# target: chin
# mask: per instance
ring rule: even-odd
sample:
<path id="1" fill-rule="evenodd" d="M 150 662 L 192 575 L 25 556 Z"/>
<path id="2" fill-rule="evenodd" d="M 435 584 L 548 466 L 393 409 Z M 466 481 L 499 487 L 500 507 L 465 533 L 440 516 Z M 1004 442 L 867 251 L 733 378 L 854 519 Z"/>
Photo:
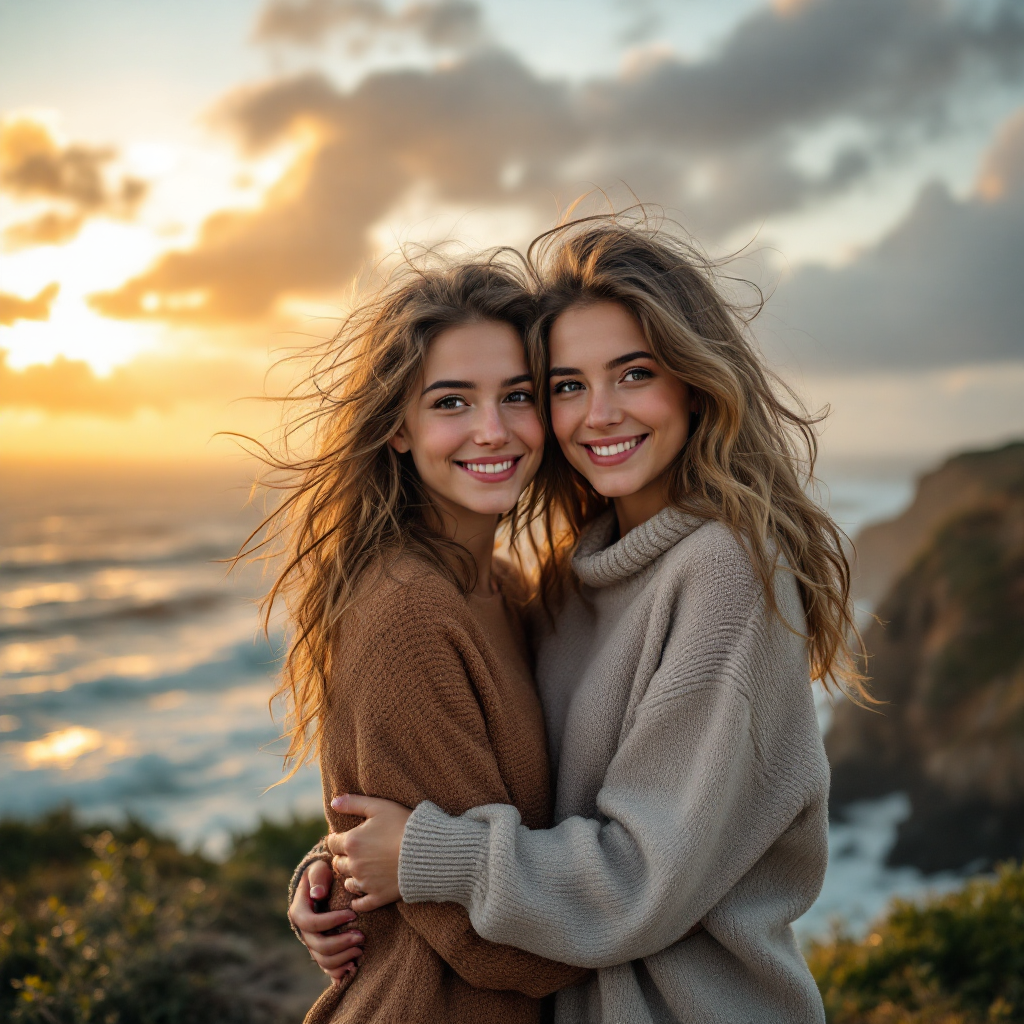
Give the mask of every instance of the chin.
<path id="1" fill-rule="evenodd" d="M 588 481 L 597 493 L 606 498 L 615 498 L 628 496 L 643 488 L 647 482 L 641 479 L 624 478 L 620 476 L 614 476 L 610 475 L 606 477 L 595 479 L 588 478 Z"/>
<path id="2" fill-rule="evenodd" d="M 487 498 L 474 500 L 469 498 L 459 503 L 476 514 L 490 515 L 503 515 L 512 509 L 518 499 L 518 495 L 513 497 L 507 496 L 492 496 Z"/>

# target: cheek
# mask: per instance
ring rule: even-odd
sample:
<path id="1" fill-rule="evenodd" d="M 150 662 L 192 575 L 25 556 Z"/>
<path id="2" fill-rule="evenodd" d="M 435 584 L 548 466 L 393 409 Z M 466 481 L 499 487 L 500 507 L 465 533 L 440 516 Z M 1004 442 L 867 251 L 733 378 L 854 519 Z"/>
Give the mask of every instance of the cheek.
<path id="1" fill-rule="evenodd" d="M 412 453 L 417 466 L 424 467 L 440 464 L 457 451 L 464 440 L 465 429 L 455 419 L 421 422 L 412 440 Z"/>
<path id="2" fill-rule="evenodd" d="M 635 412 L 636 417 L 656 430 L 667 440 L 678 441 L 680 445 L 686 438 L 689 426 L 688 396 L 683 389 L 658 382 L 659 386 L 648 389 L 643 395 L 640 403 Z"/>
<path id="3" fill-rule="evenodd" d="M 538 451 L 543 448 L 544 438 L 544 429 L 539 415 L 535 410 L 532 414 L 524 413 L 516 427 L 515 432 L 522 442 L 532 451 Z"/>
<path id="4" fill-rule="evenodd" d="M 570 443 L 580 418 L 578 412 L 568 403 L 553 402 L 550 409 L 550 417 L 552 430 L 557 440 L 564 445 Z"/>

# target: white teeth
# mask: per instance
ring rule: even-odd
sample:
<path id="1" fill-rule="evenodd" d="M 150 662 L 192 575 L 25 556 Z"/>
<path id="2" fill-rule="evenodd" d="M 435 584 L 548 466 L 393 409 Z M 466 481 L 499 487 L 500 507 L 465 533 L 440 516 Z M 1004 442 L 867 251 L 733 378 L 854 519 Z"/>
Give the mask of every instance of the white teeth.
<path id="1" fill-rule="evenodd" d="M 467 463 L 464 464 L 469 471 L 486 474 L 492 474 L 505 472 L 513 466 L 513 460 L 508 460 L 503 462 L 483 464 Z"/>
<path id="2" fill-rule="evenodd" d="M 614 445 L 589 445 L 592 451 L 599 456 L 607 456 L 617 454 L 636 447 L 640 443 L 641 438 L 635 438 L 625 442 L 621 442 Z"/>

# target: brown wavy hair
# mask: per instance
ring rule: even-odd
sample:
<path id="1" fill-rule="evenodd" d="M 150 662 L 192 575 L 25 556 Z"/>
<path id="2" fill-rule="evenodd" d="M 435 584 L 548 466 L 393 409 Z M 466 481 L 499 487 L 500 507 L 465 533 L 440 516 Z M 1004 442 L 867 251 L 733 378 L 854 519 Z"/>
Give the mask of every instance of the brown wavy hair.
<path id="1" fill-rule="evenodd" d="M 807 493 L 817 454 L 815 427 L 823 415 L 807 414 L 791 389 L 766 367 L 750 339 L 748 324 L 764 302 L 760 295 L 752 308 L 728 303 L 719 287 L 720 266 L 681 238 L 650 225 L 642 211 L 580 218 L 540 235 L 530 246 L 528 257 L 542 283 L 533 343 L 546 356 L 552 324 L 567 309 L 604 301 L 619 303 L 633 315 L 659 364 L 690 388 L 699 411 L 691 417 L 691 435 L 666 474 L 669 504 L 683 512 L 727 524 L 747 550 L 763 586 L 770 611 L 777 614 L 773 578 L 780 568 L 795 575 L 805 612 L 811 675 L 831 690 L 837 686 L 859 701 L 870 701 L 859 666 L 861 646 L 850 595 L 851 574 L 841 529 Z M 570 578 L 567 564 L 584 527 L 613 505 L 569 465 L 550 431 L 536 495 L 543 543 L 535 545 L 545 605 L 558 600 Z M 549 387 L 541 407 L 550 424 Z"/>
<path id="2" fill-rule="evenodd" d="M 252 556 L 281 559 L 281 567 L 261 607 L 264 630 L 269 631 L 273 608 L 282 600 L 288 612 L 287 647 L 279 685 L 271 699 L 284 698 L 288 710 L 286 766 L 292 764 L 286 779 L 317 753 L 333 643 L 361 578 L 372 568 L 403 552 L 414 552 L 467 593 L 474 584 L 475 564 L 466 550 L 439 532 L 440 517 L 408 454 L 400 454 L 388 443 L 402 423 L 432 340 L 448 328 L 475 322 L 509 323 L 525 343 L 536 312 L 529 271 L 520 253 L 500 248 L 474 261 L 451 263 L 434 252 L 425 261 L 407 262 L 381 293 L 346 317 L 338 333 L 313 353 L 312 368 L 301 385 L 286 397 L 296 410 L 287 423 L 281 452 L 259 445 L 256 453 L 274 472 L 265 485 L 282 493 L 278 506 L 249 537 L 235 561 Z M 527 352 L 538 391 L 547 367 Z M 289 438 L 302 437 L 301 455 L 289 451 Z M 509 516 L 516 531 L 517 509 Z"/>

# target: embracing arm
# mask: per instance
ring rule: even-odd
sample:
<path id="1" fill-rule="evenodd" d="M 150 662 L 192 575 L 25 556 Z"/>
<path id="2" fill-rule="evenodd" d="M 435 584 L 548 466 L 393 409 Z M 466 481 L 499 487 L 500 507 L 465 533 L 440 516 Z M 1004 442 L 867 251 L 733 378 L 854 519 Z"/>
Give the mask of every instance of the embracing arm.
<path id="1" fill-rule="evenodd" d="M 407 901 L 454 900 L 467 907 L 479 934 L 592 968 L 646 957 L 675 943 L 704 918 L 827 787 L 827 772 L 815 749 L 820 744 L 813 718 L 803 644 L 760 612 L 761 592 L 737 593 L 735 588 L 713 606 L 720 610 L 712 629 L 696 630 L 692 623 L 709 621 L 700 601 L 724 595 L 702 594 L 677 607 L 660 666 L 652 678 L 629 731 L 610 764 L 597 799 L 598 819 L 571 817 L 549 830 L 528 830 L 510 805 L 478 806 L 457 818 L 429 803 L 420 803 L 407 823 L 402 841 L 399 876 L 401 894 Z M 749 684 L 753 675 L 767 673 L 771 699 L 752 705 Z M 819 867 L 815 855 L 792 869 L 812 873 Z"/>
<path id="2" fill-rule="evenodd" d="M 358 753 L 358 781 L 361 792 L 412 804 L 428 799 L 456 813 L 478 804 L 510 800 L 499 771 L 479 701 L 467 671 L 484 671 L 479 656 L 463 631 L 428 606 L 418 615 L 416 607 L 410 609 L 402 629 L 362 644 L 358 659 L 338 667 L 338 673 L 358 672 L 359 686 L 342 687 L 347 699 L 355 700 L 353 734 L 344 738 Z M 482 988 L 515 990 L 537 998 L 585 979 L 586 971 L 512 947 L 487 941 L 476 933 L 465 910 L 453 902 L 412 904 L 398 903 L 398 910 L 413 929 L 469 984 Z M 357 825 L 357 819 L 329 813 L 334 832 Z M 398 671 L 401 683 L 390 682 Z"/>

